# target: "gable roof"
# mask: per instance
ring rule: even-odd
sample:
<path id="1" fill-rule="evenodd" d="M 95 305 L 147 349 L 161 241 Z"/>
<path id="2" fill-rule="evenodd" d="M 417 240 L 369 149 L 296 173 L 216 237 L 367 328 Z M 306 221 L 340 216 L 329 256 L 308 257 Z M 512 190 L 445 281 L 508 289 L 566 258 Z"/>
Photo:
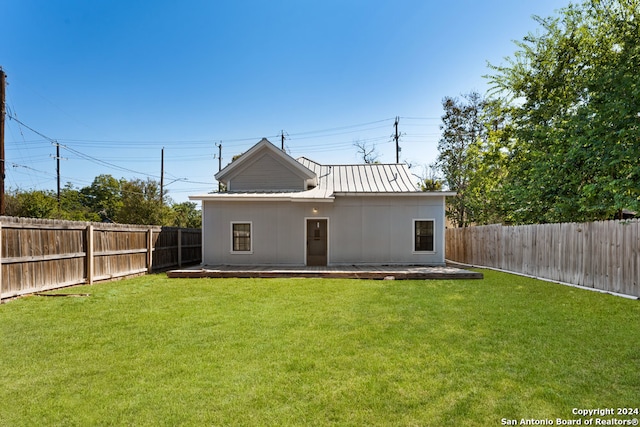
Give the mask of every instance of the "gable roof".
<path id="1" fill-rule="evenodd" d="M 285 167 L 303 179 L 312 180 L 317 176 L 310 170 L 271 143 L 268 139 L 262 138 L 260 141 L 234 161 L 230 163 L 215 175 L 216 180 L 227 183 L 228 179 L 252 163 L 254 159 L 264 154 L 269 155 L 280 163 Z"/>
<path id="2" fill-rule="evenodd" d="M 456 192 L 424 192 L 420 190 L 406 164 L 362 164 L 340 165 L 323 165 L 303 157 L 294 159 L 279 149 L 265 138 L 263 139 L 237 159 L 215 175 L 217 181 L 226 182 L 250 166 L 255 158 L 265 151 L 276 158 L 302 178 L 306 178 L 313 188 L 302 191 L 233 191 L 194 196 L 190 196 L 190 200 L 228 200 L 249 201 L 258 200 L 281 201 L 320 201 L 331 202 L 338 196 L 390 196 L 433 197 L 454 196 Z"/>

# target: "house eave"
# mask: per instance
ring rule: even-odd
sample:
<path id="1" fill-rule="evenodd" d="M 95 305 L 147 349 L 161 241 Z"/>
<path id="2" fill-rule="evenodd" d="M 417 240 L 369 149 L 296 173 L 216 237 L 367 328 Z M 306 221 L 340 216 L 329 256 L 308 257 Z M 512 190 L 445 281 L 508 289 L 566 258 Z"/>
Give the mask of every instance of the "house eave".
<path id="1" fill-rule="evenodd" d="M 189 196 L 190 200 L 210 201 L 257 202 L 307 202 L 332 203 L 336 197 L 419 197 L 423 198 L 428 197 L 444 197 L 455 196 L 456 192 L 336 192 L 332 194 L 324 195 L 315 195 L 309 194 L 312 190 L 308 192 L 274 193 L 213 193 Z"/>
<path id="2" fill-rule="evenodd" d="M 277 194 L 239 194 L 217 193 L 210 194 L 189 196 L 189 200 L 228 202 L 302 202 L 325 203 L 331 203 L 336 199 L 333 197 L 317 197 L 303 196 L 298 193 L 293 193 L 289 195 Z"/>
<path id="3" fill-rule="evenodd" d="M 421 192 L 417 191 L 415 192 L 335 192 L 333 195 L 343 197 L 445 197 L 454 196 L 458 193 L 454 192 Z"/>

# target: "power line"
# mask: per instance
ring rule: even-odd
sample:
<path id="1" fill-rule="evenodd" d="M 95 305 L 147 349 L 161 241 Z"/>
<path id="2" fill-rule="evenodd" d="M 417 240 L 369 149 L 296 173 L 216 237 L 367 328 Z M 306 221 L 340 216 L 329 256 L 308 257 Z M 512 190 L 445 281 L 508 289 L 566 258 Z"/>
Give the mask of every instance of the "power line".
<path id="1" fill-rule="evenodd" d="M 58 138 L 57 141 L 64 143 L 75 143 L 89 147 L 102 147 L 106 144 L 119 145 L 135 148 L 150 145 L 154 146 L 163 145 L 180 144 L 180 148 L 184 149 L 186 144 L 190 143 L 195 144 L 194 149 L 203 146 L 210 145 L 211 140 L 225 140 L 225 143 L 237 143 L 257 141 L 263 137 L 243 137 L 241 138 L 220 138 L 173 140 L 102 140 L 86 139 Z M 386 125 L 370 127 L 372 125 L 391 121 L 395 118 L 387 118 L 379 120 L 357 124 L 306 131 L 289 133 L 289 136 L 293 137 L 297 140 L 321 138 L 348 134 L 386 128 Z M 47 136 L 27 125 L 16 117 L 11 111 L 8 117 L 36 134 L 53 143 L 53 139 Z M 397 118 L 412 120 L 441 120 L 440 118 L 430 117 L 412 117 L 398 116 Z M 433 126 L 430 124 L 419 124 L 409 123 L 408 126 Z M 278 133 L 267 137 L 268 138 L 280 138 L 282 134 Z M 32 142 L 36 143 L 36 140 L 25 141 L 26 143 Z"/>
<path id="2" fill-rule="evenodd" d="M 301 135 L 305 135 L 319 133 L 332 132 L 340 130 L 351 129 L 357 127 L 370 126 L 368 125 L 378 124 L 383 122 L 387 122 L 393 120 L 392 118 L 383 119 L 374 121 L 360 124 L 350 125 L 339 127 L 330 128 L 318 130 L 292 133 L 291 135 L 297 136 Z M 351 132 L 343 132 L 346 133 L 353 133 Z M 377 127 L 372 129 L 377 129 Z M 385 126 L 380 126 L 383 127 Z M 339 133 L 342 134 L 344 133 Z"/>
<path id="3" fill-rule="evenodd" d="M 407 120 L 437 120 L 439 121 L 443 119 L 440 117 L 412 117 L 400 116 L 400 118 Z"/>
<path id="4" fill-rule="evenodd" d="M 18 119 L 14 116 L 14 115 L 10 114 L 8 116 L 10 119 L 15 121 L 24 127 L 28 129 L 34 133 L 38 135 L 52 143 L 56 143 L 57 142 L 53 139 L 43 134 L 27 125 L 23 122 Z"/>
<path id="5" fill-rule="evenodd" d="M 97 158 L 81 152 L 66 145 L 62 145 L 55 139 L 51 138 L 27 125 L 13 116 L 8 116 L 13 120 L 20 124 L 34 133 L 49 141 L 58 147 L 61 147 L 75 154 L 88 161 L 122 171 L 129 172 L 149 177 L 153 177 L 158 178 L 158 176 L 135 170 L 127 168 L 122 167 L 114 164 Z"/>
<path id="6" fill-rule="evenodd" d="M 154 146 L 163 145 L 180 144 L 181 149 L 184 148 L 184 144 L 210 145 L 211 140 L 223 140 L 227 143 L 241 143 L 261 140 L 262 136 L 258 137 L 226 138 L 218 138 L 183 140 L 104 140 L 86 139 L 58 138 L 58 141 L 69 143 L 76 143 L 85 146 L 92 146 L 101 147 L 105 144 L 122 145 L 129 147 L 133 145 L 143 146 L 148 145 Z M 294 139 L 309 139 L 348 134 L 372 130 L 385 128 L 385 125 L 360 129 L 356 129 L 393 120 L 393 118 L 388 118 L 379 120 L 358 124 L 307 131 L 290 133 L 289 136 L 297 138 Z M 51 140 L 46 136 L 25 125 L 12 114 L 11 118 L 37 134 L 48 140 Z M 265 137 L 274 139 L 282 137 L 280 133 Z M 309 136 L 315 134 L 325 134 L 323 135 Z M 345 132 L 335 132 L 343 130 Z"/>
<path id="7" fill-rule="evenodd" d="M 134 162 L 138 164 L 146 162 L 156 163 L 147 156 L 107 157 L 103 156 L 97 157 L 73 147 L 90 148 L 94 147 L 105 148 L 105 145 L 123 155 L 126 150 L 147 150 L 160 144 L 166 144 L 170 150 L 179 144 L 180 155 L 169 157 L 170 161 L 202 161 L 205 157 L 210 158 L 209 154 L 187 155 L 185 150 L 194 150 L 212 152 L 211 140 L 219 140 L 218 138 L 174 140 L 175 141 L 127 140 L 61 139 L 54 139 L 19 120 L 14 111 L 9 111 L 8 117 L 18 125 L 22 139 L 22 146 L 35 146 L 44 140 L 57 144 L 69 153 L 69 158 L 87 161 L 110 169 L 156 179 L 158 175 L 127 167 L 122 164 Z M 388 127 L 393 118 L 384 119 L 349 125 L 325 128 L 291 133 L 287 144 L 292 152 L 304 155 L 315 153 L 346 151 L 353 151 L 353 140 L 347 135 L 362 134 L 368 136 L 357 140 L 381 144 L 391 144 L 395 138 L 389 139 L 387 132 L 377 132 Z M 438 125 L 428 122 L 441 119 L 430 117 L 411 117 L 397 116 L 394 120 L 405 119 L 405 126 L 420 128 L 420 133 L 398 134 L 398 138 L 403 137 L 405 141 L 415 141 L 441 135 L 425 133 L 425 127 Z M 254 143 L 262 137 L 251 137 L 249 138 L 224 138 L 226 149 L 241 150 L 249 143 Z M 28 153 L 21 158 L 30 164 L 44 161 L 44 157 Z M 25 140 L 23 128 L 28 129 L 43 140 Z M 184 184 L 214 186 L 215 182 L 190 181 L 184 178 Z M 274 142 L 281 138 L 284 132 L 268 137 Z M 81 182 L 73 178 L 64 177 L 71 182 Z M 27 168 L 37 173 L 48 173 Z M 171 190 L 176 193 L 189 190 Z"/>

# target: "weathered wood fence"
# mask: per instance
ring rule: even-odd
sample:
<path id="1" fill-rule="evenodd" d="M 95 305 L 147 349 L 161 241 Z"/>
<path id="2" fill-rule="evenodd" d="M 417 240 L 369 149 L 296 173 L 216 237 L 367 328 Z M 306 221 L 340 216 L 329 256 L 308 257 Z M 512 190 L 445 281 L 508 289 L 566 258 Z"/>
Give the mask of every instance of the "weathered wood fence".
<path id="1" fill-rule="evenodd" d="M 0 216 L 0 294 L 3 298 L 79 284 L 90 284 L 99 281 L 142 274 L 180 266 L 201 261 L 201 230 L 163 227 L 30 219 Z"/>
<path id="2" fill-rule="evenodd" d="M 449 260 L 462 263 L 499 269 L 606 291 L 640 297 L 640 220 L 633 220 L 512 226 L 495 225 L 446 229 L 446 253 Z"/>

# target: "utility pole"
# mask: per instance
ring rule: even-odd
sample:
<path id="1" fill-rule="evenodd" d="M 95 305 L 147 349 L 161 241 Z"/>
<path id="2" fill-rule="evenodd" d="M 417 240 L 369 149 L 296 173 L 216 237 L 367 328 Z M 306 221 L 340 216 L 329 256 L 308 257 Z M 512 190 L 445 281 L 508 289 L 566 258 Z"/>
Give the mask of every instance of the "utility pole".
<path id="1" fill-rule="evenodd" d="M 60 144 L 55 140 L 51 142 L 56 146 L 56 156 L 49 156 L 56 159 L 56 163 L 57 185 L 57 199 L 58 209 L 61 210 L 61 177 L 60 160 L 65 158 L 60 157 Z"/>
<path id="2" fill-rule="evenodd" d="M 0 188 L 0 215 L 5 215 L 5 138 L 4 133 L 6 108 L 5 107 L 5 98 L 6 76 L 1 66 L 0 69 L 0 181 L 1 179 Z"/>
<path id="3" fill-rule="evenodd" d="M 220 143 L 216 143 L 214 144 L 218 147 L 219 151 L 218 155 L 219 171 L 221 171 L 222 167 L 221 168 L 222 162 L 222 145 L 220 140 Z"/>
<path id="4" fill-rule="evenodd" d="M 222 167 L 221 168 L 222 162 L 222 146 L 221 142 L 223 141 L 220 141 L 220 143 L 215 143 L 215 144 L 218 148 L 219 152 L 218 155 L 219 171 L 221 171 Z M 219 186 L 218 190 L 220 193 L 222 189 L 222 185 L 219 181 L 218 186 Z"/>
<path id="5" fill-rule="evenodd" d="M 56 161 L 57 183 L 57 196 L 58 208 L 60 211 L 61 205 L 61 200 L 60 196 L 61 192 L 60 178 L 60 144 L 56 142 Z"/>
<path id="6" fill-rule="evenodd" d="M 281 149 L 284 153 L 285 150 L 285 146 L 284 141 L 285 141 L 284 130 L 282 130 L 281 133 Z"/>
<path id="7" fill-rule="evenodd" d="M 163 204 L 163 199 L 164 179 L 164 146 L 161 151 L 161 166 L 160 187 L 160 201 L 161 207 Z"/>
<path id="8" fill-rule="evenodd" d="M 399 143 L 399 138 L 400 136 L 398 131 L 399 117 L 400 116 L 396 116 L 394 125 L 395 129 L 395 136 L 394 136 L 396 148 L 396 163 L 400 163 L 399 160 L 399 154 L 400 150 Z"/>

